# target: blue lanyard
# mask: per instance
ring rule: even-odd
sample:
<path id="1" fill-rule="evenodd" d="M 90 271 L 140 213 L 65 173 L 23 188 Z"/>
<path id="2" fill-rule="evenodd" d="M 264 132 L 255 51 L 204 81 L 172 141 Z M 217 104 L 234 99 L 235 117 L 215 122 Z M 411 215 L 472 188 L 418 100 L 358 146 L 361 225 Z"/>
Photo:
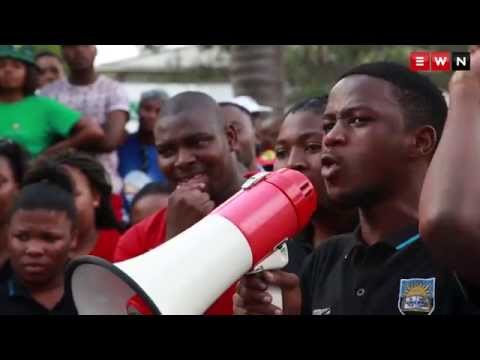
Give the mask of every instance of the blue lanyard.
<path id="1" fill-rule="evenodd" d="M 420 234 L 417 234 L 401 244 L 396 247 L 396 250 L 399 251 L 418 241 L 420 238 L 421 237 Z"/>

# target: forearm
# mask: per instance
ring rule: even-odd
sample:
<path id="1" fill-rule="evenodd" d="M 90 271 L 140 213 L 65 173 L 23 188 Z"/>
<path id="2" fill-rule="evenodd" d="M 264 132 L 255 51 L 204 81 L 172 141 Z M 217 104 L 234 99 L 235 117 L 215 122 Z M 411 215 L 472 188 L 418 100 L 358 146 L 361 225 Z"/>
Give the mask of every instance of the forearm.
<path id="1" fill-rule="evenodd" d="M 48 155 L 56 153 L 72 148 L 79 150 L 90 151 L 90 148 L 103 139 L 104 135 L 103 131 L 98 127 L 86 127 L 78 130 L 73 133 L 70 137 L 55 144 L 49 147 L 43 154 Z"/>
<path id="2" fill-rule="evenodd" d="M 480 94 L 474 94 L 467 88 L 462 88 L 451 94 L 452 102 L 444 132 L 426 177 L 422 198 L 422 210 L 427 211 L 437 208 L 447 212 L 455 213 L 470 212 L 479 209 L 478 205 L 480 200 L 480 164 L 478 160 L 480 153 Z M 480 216 L 471 216 L 478 219 L 480 225 Z"/>
<path id="3" fill-rule="evenodd" d="M 479 160 L 480 152 L 480 87 L 472 83 L 457 85 L 451 88 L 451 106 L 443 135 L 426 177 L 420 203 L 420 231 L 425 242 L 435 256 L 470 279 L 480 277 L 480 270 L 474 271 L 479 266 L 474 266 L 480 259 L 480 164 Z"/>
<path id="4" fill-rule="evenodd" d="M 51 146 L 42 153 L 42 156 L 47 156 L 55 154 L 69 149 L 74 148 L 71 143 L 71 139 L 65 139 Z"/>
<path id="5" fill-rule="evenodd" d="M 89 151 L 95 153 L 109 153 L 116 150 L 123 144 L 126 139 L 126 133 L 125 128 L 128 118 L 126 114 L 122 112 L 117 111 L 109 114 L 107 121 L 103 126 L 104 135 L 101 140 L 96 142 L 90 146 Z"/>
<path id="6" fill-rule="evenodd" d="M 91 153 L 95 153 L 99 154 L 104 153 L 110 153 L 113 151 L 117 150 L 117 148 L 122 144 L 117 141 L 114 141 L 106 136 L 104 135 L 97 141 L 96 142 L 89 145 L 87 150 Z"/>

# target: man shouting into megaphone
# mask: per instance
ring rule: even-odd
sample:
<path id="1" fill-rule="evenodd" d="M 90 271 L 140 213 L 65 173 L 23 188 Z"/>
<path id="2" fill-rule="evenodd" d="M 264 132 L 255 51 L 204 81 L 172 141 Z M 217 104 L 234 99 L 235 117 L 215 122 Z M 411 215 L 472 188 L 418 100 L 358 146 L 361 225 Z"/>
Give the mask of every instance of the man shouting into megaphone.
<path id="1" fill-rule="evenodd" d="M 360 224 L 356 231 L 331 238 L 305 260 L 300 276 L 277 271 L 246 277 L 240 281 L 235 301 L 235 314 L 340 315 L 421 315 L 478 313 L 478 308 L 464 290 L 465 281 L 429 251 L 419 230 L 419 206 L 421 193 L 437 199 L 435 204 L 447 204 L 443 198 L 447 192 L 452 199 L 452 209 L 457 209 L 458 198 L 452 190 L 448 177 L 438 186 L 438 175 L 425 186 L 435 186 L 436 191 L 430 192 L 424 188 L 424 180 L 442 134 L 448 110 L 441 92 L 430 79 L 398 64 L 386 62 L 363 64 L 345 73 L 332 88 L 323 117 L 324 136 L 322 145 L 321 168 L 328 196 L 335 204 L 359 208 Z M 283 309 L 274 305 L 266 290 L 274 285 L 283 289 Z M 431 248 L 445 244 L 466 244 L 452 234 L 449 242 L 428 240 Z M 435 175 L 445 170 L 445 161 L 438 161 L 439 166 L 433 168 Z M 448 169 L 454 168 L 459 159 L 451 156 Z M 440 226 L 432 233 L 442 232 L 444 228 Z M 448 149 L 439 154 L 449 155 Z M 472 98 L 470 105 L 479 100 Z M 423 226 L 423 233 L 429 235 Z M 454 185 L 453 189 L 463 189 Z"/>

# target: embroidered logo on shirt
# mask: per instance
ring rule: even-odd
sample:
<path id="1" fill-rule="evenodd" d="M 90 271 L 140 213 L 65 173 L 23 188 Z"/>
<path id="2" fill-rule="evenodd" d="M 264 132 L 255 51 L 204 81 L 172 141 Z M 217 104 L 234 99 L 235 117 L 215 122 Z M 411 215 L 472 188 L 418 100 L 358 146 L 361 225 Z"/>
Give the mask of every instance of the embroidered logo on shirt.
<path id="1" fill-rule="evenodd" d="M 402 315 L 431 315 L 435 308 L 435 278 L 428 279 L 401 279 L 400 284 L 399 300 L 398 304 L 399 310 Z"/>

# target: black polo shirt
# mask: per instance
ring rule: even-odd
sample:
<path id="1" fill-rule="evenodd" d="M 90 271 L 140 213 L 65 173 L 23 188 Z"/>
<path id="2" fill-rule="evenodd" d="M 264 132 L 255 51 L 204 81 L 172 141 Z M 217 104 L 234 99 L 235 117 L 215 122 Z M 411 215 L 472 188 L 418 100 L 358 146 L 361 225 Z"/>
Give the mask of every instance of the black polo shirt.
<path id="1" fill-rule="evenodd" d="M 77 311 L 74 304 L 73 299 L 71 295 L 65 295 L 55 307 L 51 310 L 48 309 L 34 300 L 29 293 L 29 292 L 18 280 L 13 274 L 7 279 L 0 283 L 0 315 L 77 315 Z"/>
<path id="2" fill-rule="evenodd" d="M 8 278 L 11 274 L 11 269 L 9 263 L 10 262 L 8 262 L 1 267 L 0 268 L 0 283 L 8 279 Z"/>
<path id="3" fill-rule="evenodd" d="M 306 258 L 313 252 L 314 227 L 311 223 L 298 235 L 287 242 L 288 253 L 289 263 L 283 270 L 287 272 L 296 274 L 296 275 L 300 276 L 303 264 Z"/>
<path id="4" fill-rule="evenodd" d="M 372 246 L 367 245 L 361 240 L 359 228 L 353 233 L 333 237 L 311 255 L 305 262 L 301 278 L 303 301 L 302 313 L 310 315 L 355 315 L 464 314 L 480 313 L 478 308 L 468 301 L 464 289 L 455 274 L 435 262 L 421 240 L 417 227 L 405 229 Z"/>
<path id="5" fill-rule="evenodd" d="M 464 280 L 461 281 L 461 282 L 470 301 L 480 308 L 480 286 L 476 285 Z"/>

